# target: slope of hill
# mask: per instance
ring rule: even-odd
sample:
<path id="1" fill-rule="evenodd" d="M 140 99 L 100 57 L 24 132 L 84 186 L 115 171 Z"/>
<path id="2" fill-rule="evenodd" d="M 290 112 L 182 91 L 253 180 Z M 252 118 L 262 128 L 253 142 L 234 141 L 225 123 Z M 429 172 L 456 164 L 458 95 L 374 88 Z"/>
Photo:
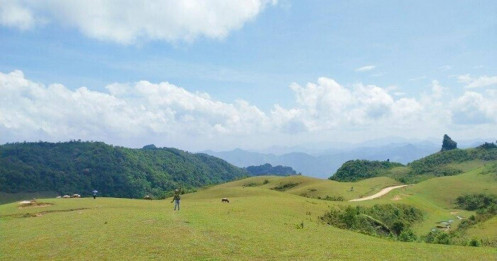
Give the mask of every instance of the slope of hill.
<path id="1" fill-rule="evenodd" d="M 455 149 L 435 153 L 410 163 L 406 166 L 396 163 L 361 160 L 355 160 L 344 163 L 330 179 L 341 181 L 347 181 L 358 180 L 376 176 L 383 176 L 390 177 L 405 183 L 416 183 L 430 178 L 456 175 L 484 165 L 497 160 L 497 146 L 493 143 L 486 143 L 475 148 L 463 149 Z"/>
<path id="2" fill-rule="evenodd" d="M 46 259 L 84 259 L 90 257 L 98 259 L 136 259 L 197 260 L 349 260 L 494 260 L 497 256 L 494 248 L 453 246 L 419 243 L 406 243 L 374 237 L 325 225 L 318 218 L 328 209 L 353 203 L 345 202 L 335 202 L 298 196 L 293 192 L 310 188 L 328 187 L 331 192 L 343 184 L 333 181 L 316 179 L 299 176 L 286 177 L 256 177 L 211 187 L 182 197 L 182 209 L 175 213 L 167 200 L 149 201 L 109 198 L 57 199 L 44 199 L 39 202 L 54 204 L 43 207 L 19 208 L 16 203 L 0 205 L 0 251 L 2 259 L 11 260 Z M 377 184 L 367 187 L 369 182 L 389 179 L 382 177 L 350 184 L 356 189 L 362 186 L 373 193 Z M 291 189 L 284 191 L 271 189 L 286 183 L 300 183 Z M 391 200 L 390 196 L 373 202 L 380 203 Z M 373 203 L 366 201 L 352 205 L 366 206 Z M 230 203 L 221 203 L 221 197 L 229 197 Z M 257 186 L 244 186 L 251 183 L 261 184 Z"/>
<path id="3" fill-rule="evenodd" d="M 36 143 L 22 143 L 8 144 L 0 146 L 0 191 L 10 193 L 25 192 L 51 191 L 60 194 L 88 194 L 96 188 L 102 196 L 126 197 L 137 198 L 149 194 L 159 197 L 164 196 L 165 192 L 181 186 L 185 189 L 224 182 L 248 176 L 247 172 L 232 165 L 222 160 L 206 154 L 194 154 L 171 148 L 154 148 L 148 146 L 144 149 L 132 149 L 112 146 L 99 142 L 77 142 L 55 143 L 40 142 Z"/>

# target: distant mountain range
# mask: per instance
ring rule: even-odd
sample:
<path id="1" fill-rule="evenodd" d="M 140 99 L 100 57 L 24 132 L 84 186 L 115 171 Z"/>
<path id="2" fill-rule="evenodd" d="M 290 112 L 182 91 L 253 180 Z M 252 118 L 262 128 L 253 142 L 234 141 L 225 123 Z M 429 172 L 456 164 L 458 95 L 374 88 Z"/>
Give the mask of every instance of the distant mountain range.
<path id="1" fill-rule="evenodd" d="M 281 165 L 291 167 L 301 174 L 321 178 L 327 178 L 334 174 L 339 167 L 346 161 L 355 159 L 374 160 L 388 160 L 405 164 L 431 154 L 440 150 L 440 145 L 429 142 L 419 142 L 417 143 L 397 143 L 379 146 L 368 146 L 351 148 L 331 149 L 320 153 L 312 155 L 308 153 L 298 152 L 287 153 L 279 155 L 271 153 L 263 153 L 247 151 L 239 149 L 218 152 L 212 151 L 204 151 L 204 153 L 223 159 L 232 164 L 239 167 L 244 167 L 268 163 L 274 165 Z"/>

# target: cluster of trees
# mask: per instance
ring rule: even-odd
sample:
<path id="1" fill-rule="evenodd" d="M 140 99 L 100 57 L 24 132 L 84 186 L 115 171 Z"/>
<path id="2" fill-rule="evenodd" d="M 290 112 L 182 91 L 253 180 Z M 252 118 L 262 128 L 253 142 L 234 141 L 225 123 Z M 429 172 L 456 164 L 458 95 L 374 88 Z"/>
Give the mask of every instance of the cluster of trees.
<path id="1" fill-rule="evenodd" d="M 485 213 L 486 212 L 495 212 L 497 215 L 497 195 L 477 194 L 470 194 L 466 195 L 460 196 L 456 199 L 456 203 L 459 208 L 472 211 L 477 211 Z"/>
<path id="2" fill-rule="evenodd" d="M 351 160 L 344 163 L 337 171 L 334 175 L 329 178 L 331 180 L 346 182 L 354 181 L 385 175 L 387 171 L 395 167 L 404 166 L 400 163 L 392 162 L 388 161 L 390 160 L 384 161 L 354 160 Z"/>
<path id="3" fill-rule="evenodd" d="M 272 166 L 271 164 L 267 163 L 262 165 L 256 166 L 250 166 L 245 168 L 245 170 L 253 176 L 271 175 L 282 176 L 296 175 L 298 173 L 291 167 L 278 165 L 276 166 Z"/>
<path id="4" fill-rule="evenodd" d="M 181 187 L 185 190 L 206 185 L 225 182 L 245 177 L 249 175 L 246 171 L 217 158 L 204 154 L 194 154 L 172 148 L 160 148 L 150 145 L 142 149 L 133 149 L 108 145 L 101 142 L 90 142 L 73 141 L 61 143 L 50 143 L 46 142 L 5 144 L 0 146 L 0 191 L 12 193 L 21 192 L 54 191 L 60 194 L 78 193 L 86 196 L 94 189 L 98 190 L 100 195 L 117 197 L 140 198 L 147 194 L 157 197 L 164 197 L 168 191 Z"/>
<path id="5" fill-rule="evenodd" d="M 354 207 L 350 206 L 339 208 L 333 208 L 319 218 L 325 223 L 339 228 L 352 230 L 370 235 L 394 238 L 403 241 L 415 241 L 417 238 L 410 228 L 413 224 L 422 220 L 423 216 L 422 212 L 418 209 L 408 205 L 400 204 L 385 204 L 381 205 L 377 204 L 372 207 L 366 207 L 358 206 Z"/>

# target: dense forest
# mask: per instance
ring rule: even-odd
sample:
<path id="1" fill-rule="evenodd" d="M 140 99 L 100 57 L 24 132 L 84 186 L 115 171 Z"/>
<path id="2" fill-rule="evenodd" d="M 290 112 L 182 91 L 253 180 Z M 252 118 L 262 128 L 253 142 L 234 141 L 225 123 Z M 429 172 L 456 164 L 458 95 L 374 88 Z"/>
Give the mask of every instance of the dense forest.
<path id="1" fill-rule="evenodd" d="M 89 195 L 94 188 L 103 196 L 140 198 L 147 194 L 157 197 L 163 197 L 174 188 L 181 187 L 186 190 L 205 185 L 226 182 L 250 175 L 244 170 L 236 167 L 220 159 L 204 154 L 194 154 L 172 148 L 157 148 L 152 145 L 148 145 L 141 149 L 133 149 L 108 145 L 101 142 L 88 142 L 72 141 L 61 143 L 50 143 L 46 142 L 5 144 L 0 146 L 0 191 L 12 193 L 22 192 L 52 191 L 62 194 L 78 193 L 84 195 Z"/>
<path id="2" fill-rule="evenodd" d="M 245 170 L 251 174 L 253 176 L 270 175 L 283 176 L 296 175 L 297 173 L 293 168 L 286 166 L 276 165 L 278 166 L 272 166 L 271 164 L 267 163 L 259 166 L 250 166 L 245 168 Z"/>

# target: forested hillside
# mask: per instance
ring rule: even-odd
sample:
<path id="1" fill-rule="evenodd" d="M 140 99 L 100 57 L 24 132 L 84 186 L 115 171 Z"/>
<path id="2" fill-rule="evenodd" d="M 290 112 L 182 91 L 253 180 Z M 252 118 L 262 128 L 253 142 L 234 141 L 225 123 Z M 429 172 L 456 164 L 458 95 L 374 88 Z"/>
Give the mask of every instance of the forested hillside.
<path id="1" fill-rule="evenodd" d="M 229 181 L 249 175 L 245 170 L 236 167 L 220 159 L 204 154 L 194 154 L 172 148 L 157 148 L 152 145 L 147 146 L 142 149 L 133 149 L 112 146 L 99 142 L 86 142 L 73 141 L 61 143 L 50 143 L 46 142 L 5 144 L 0 146 L 0 191 L 12 193 L 21 192 L 52 191 L 62 194 L 78 193 L 83 195 L 91 193 L 94 189 L 98 190 L 100 195 L 106 196 L 138 198 L 150 194 L 156 197 L 161 197 L 174 188 L 181 187 L 185 189 Z"/>
<path id="2" fill-rule="evenodd" d="M 270 175 L 283 176 L 296 175 L 297 173 L 293 168 L 286 166 L 280 166 L 282 165 L 274 166 L 270 165 L 272 164 L 267 163 L 259 166 L 251 166 L 244 168 L 247 171 L 253 176 Z"/>

